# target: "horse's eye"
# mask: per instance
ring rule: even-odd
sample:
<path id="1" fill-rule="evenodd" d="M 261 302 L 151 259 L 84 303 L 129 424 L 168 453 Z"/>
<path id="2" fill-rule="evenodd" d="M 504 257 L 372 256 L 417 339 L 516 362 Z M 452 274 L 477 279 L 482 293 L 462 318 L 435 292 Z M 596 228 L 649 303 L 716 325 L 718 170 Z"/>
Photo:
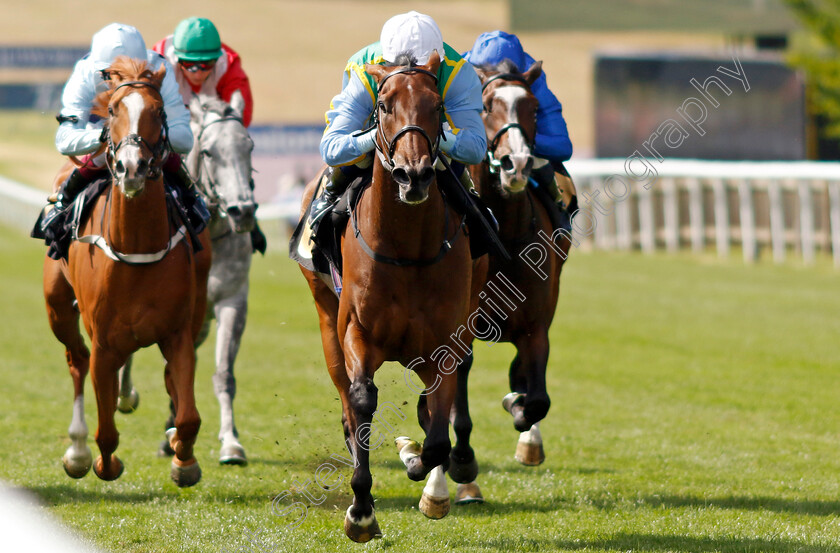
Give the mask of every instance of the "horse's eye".
<path id="1" fill-rule="evenodd" d="M 386 110 L 384 102 L 379 102 L 378 105 L 378 109 L 379 107 L 380 111 L 385 112 Z"/>
<path id="2" fill-rule="evenodd" d="M 112 116 L 114 115 L 114 111 L 113 106 L 108 105 L 108 113 L 111 117 Z"/>

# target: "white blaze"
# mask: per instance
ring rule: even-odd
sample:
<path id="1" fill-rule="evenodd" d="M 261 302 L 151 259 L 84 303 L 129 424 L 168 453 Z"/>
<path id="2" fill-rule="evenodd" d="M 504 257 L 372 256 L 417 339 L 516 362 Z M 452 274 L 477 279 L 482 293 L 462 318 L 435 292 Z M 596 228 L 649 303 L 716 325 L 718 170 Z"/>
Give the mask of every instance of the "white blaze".
<path id="1" fill-rule="evenodd" d="M 508 119 L 510 123 L 515 123 L 519 124 L 516 108 L 518 100 L 526 96 L 527 92 L 524 88 L 517 86 L 502 86 L 496 89 L 495 97 L 504 101 L 508 108 Z M 523 134 L 518 128 L 512 128 L 507 133 L 509 146 L 512 154 L 523 154 L 530 155 L 531 153 Z"/>

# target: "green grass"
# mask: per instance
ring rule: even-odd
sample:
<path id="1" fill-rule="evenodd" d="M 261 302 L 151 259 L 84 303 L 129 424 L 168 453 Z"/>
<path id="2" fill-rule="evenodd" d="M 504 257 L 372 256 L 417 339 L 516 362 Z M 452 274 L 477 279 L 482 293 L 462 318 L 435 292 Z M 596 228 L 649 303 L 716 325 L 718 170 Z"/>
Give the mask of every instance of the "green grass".
<path id="1" fill-rule="evenodd" d="M 143 398 L 136 414 L 118 416 L 125 473 L 117 482 L 104 483 L 91 474 L 79 481 L 68 479 L 60 467 L 71 411 L 72 390 L 61 348 L 47 327 L 40 287 L 41 245 L 17 232 L 0 228 L 0 248 L 4 331 L 0 335 L 0 365 L 6 445 L 0 452 L 0 478 L 34 491 L 52 513 L 108 551 L 258 551 L 248 536 L 256 534 L 265 551 L 455 551 L 764 552 L 834 552 L 840 550 L 840 411 L 837 407 L 837 375 L 840 368 L 838 274 L 827 267 L 755 266 L 703 257 L 575 252 L 567 265 L 559 309 L 552 334 L 549 386 L 554 405 L 542 427 L 547 459 L 539 468 L 524 467 L 512 460 L 517 434 L 501 406 L 512 348 L 478 343 L 471 387 L 475 447 L 486 504 L 454 508 L 446 519 L 429 521 L 416 509 L 422 486 L 409 481 L 390 443 L 371 453 L 377 516 L 386 537 L 363 546 L 350 543 L 342 534 L 343 513 L 350 501 L 348 468 L 339 470 L 344 482 L 294 530 L 271 512 L 271 498 L 310 478 L 332 454 L 344 454 L 337 396 L 324 368 L 314 307 L 302 277 L 279 247 L 254 263 L 249 321 L 238 365 L 237 421 L 252 463 L 245 469 L 216 465 L 218 416 L 211 383 L 212 345 L 200 350 L 196 397 L 204 422 L 196 449 L 205 477 L 195 488 L 179 490 L 168 479 L 168 461 L 154 457 L 167 406 L 159 352 L 146 349 L 136 357 L 135 382 Z M 377 374 L 380 402 L 394 402 L 406 415 L 393 434 L 421 435 L 414 418 L 414 399 L 396 366 L 386 366 Z M 93 434 L 96 419 L 92 392 L 88 383 L 88 423 Z"/>

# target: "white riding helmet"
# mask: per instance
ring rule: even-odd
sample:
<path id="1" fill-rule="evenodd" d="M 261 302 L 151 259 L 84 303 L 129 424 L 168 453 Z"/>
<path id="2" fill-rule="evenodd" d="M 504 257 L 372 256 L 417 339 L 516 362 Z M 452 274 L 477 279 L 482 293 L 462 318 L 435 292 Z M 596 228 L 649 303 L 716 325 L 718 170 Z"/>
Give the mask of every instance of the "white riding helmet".
<path id="1" fill-rule="evenodd" d="M 117 23 L 112 23 L 103 28 L 93 36 L 90 55 L 96 70 L 103 70 L 108 68 L 118 56 L 126 56 L 133 59 L 145 60 L 147 56 L 146 45 L 140 33 L 135 27 Z"/>
<path id="2" fill-rule="evenodd" d="M 394 16 L 383 25 L 380 40 L 385 60 L 393 63 L 399 54 L 408 53 L 413 55 L 420 66 L 427 63 L 433 51 L 437 51 L 441 58 L 445 57 L 441 32 L 435 21 L 429 16 L 413 11 L 407 13 Z"/>

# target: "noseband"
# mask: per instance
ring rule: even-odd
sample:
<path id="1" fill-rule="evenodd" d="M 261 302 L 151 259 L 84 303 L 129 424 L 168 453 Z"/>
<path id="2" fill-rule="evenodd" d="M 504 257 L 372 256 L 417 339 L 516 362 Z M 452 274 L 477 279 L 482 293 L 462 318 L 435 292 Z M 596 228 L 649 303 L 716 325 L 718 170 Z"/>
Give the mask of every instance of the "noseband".
<path id="1" fill-rule="evenodd" d="M 376 151 L 383 165 L 390 173 L 396 168 L 393 159 L 397 141 L 400 137 L 409 132 L 419 132 L 428 143 L 429 153 L 433 156 L 432 165 L 436 163 L 439 153 L 440 138 L 443 134 L 443 118 L 439 116 L 438 132 L 434 142 L 423 128 L 417 125 L 408 125 L 401 128 L 389 141 L 384 132 L 379 115 L 380 103 L 374 106 L 373 125 L 361 132 L 363 133 L 375 127 L 382 141 L 387 147 L 387 156 L 379 142 L 375 141 Z M 380 90 L 387 80 L 391 77 L 398 74 L 419 73 L 432 77 L 437 85 L 438 79 L 434 73 L 418 67 L 406 67 L 397 70 L 385 76 L 378 84 Z"/>
<path id="2" fill-rule="evenodd" d="M 161 132 L 155 144 L 151 144 L 137 133 L 129 133 L 115 145 L 112 139 L 108 126 L 103 127 L 103 133 L 108 143 L 108 155 L 111 161 L 115 160 L 118 150 L 126 145 L 131 146 L 145 147 L 152 155 L 152 162 L 149 167 L 147 178 L 154 179 L 161 175 L 163 155 L 167 145 L 167 128 L 165 112 L 162 108 L 161 113 L 162 122 Z M 126 87 L 136 88 L 145 86 L 153 90 L 162 98 L 159 87 L 150 81 L 127 81 L 116 86 L 113 90 L 112 94 L 121 88 Z M 114 172 L 110 162 L 108 166 L 113 178 Z"/>
<path id="3" fill-rule="evenodd" d="M 491 173 L 498 173 L 501 163 L 495 157 L 495 152 L 503 135 L 512 129 L 518 129 L 525 140 L 526 144 L 531 151 L 534 147 L 533 140 L 529 138 L 524 128 L 518 123 L 507 123 L 498 130 L 488 144 L 487 155 Z M 487 79 L 482 86 L 482 94 L 491 82 L 501 79 L 509 83 L 520 83 L 522 87 L 530 92 L 530 88 L 522 75 L 511 73 L 500 73 Z M 489 109 L 485 110 L 489 113 Z"/>

